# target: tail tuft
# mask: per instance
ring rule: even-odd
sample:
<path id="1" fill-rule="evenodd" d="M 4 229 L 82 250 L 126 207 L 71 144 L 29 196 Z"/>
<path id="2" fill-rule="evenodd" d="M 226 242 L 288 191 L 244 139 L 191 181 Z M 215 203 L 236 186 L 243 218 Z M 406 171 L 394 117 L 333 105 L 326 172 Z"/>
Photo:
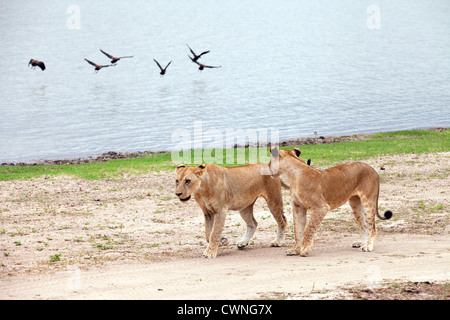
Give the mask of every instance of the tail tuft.
<path id="1" fill-rule="evenodd" d="M 388 210 L 384 212 L 384 219 L 386 220 L 390 219 L 393 215 L 393 212 L 389 210 Z"/>

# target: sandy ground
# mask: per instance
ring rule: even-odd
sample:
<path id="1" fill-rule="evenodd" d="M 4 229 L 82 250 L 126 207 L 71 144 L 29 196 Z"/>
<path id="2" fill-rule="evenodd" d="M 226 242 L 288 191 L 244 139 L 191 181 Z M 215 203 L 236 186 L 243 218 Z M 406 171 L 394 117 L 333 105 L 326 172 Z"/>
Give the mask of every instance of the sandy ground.
<path id="1" fill-rule="evenodd" d="M 202 213 L 194 200 L 182 204 L 174 195 L 174 173 L 162 172 L 103 181 L 88 181 L 66 176 L 45 177 L 23 181 L 0 182 L 0 299 L 307 299 L 338 297 L 342 286 L 364 285 L 370 288 L 380 286 L 383 281 L 396 279 L 415 281 L 450 281 L 449 207 L 450 201 L 450 152 L 436 154 L 385 156 L 367 160 L 381 176 L 380 210 L 391 209 L 395 217 L 388 221 L 377 221 L 378 234 L 373 253 L 364 253 L 350 247 L 351 243 L 359 237 L 359 229 L 348 204 L 329 213 L 316 234 L 316 241 L 309 258 L 285 256 L 285 249 L 293 245 L 292 215 L 288 191 L 283 191 L 285 210 L 289 223 L 286 245 L 281 248 L 269 247 L 276 233 L 276 224 L 262 199 L 258 200 L 255 209 L 255 217 L 259 224 L 251 245 L 242 251 L 235 247 L 244 232 L 244 224 L 237 212 L 229 211 L 224 234 L 229 240 L 229 245 L 220 249 L 216 259 L 208 260 L 200 257 L 206 245 Z"/>

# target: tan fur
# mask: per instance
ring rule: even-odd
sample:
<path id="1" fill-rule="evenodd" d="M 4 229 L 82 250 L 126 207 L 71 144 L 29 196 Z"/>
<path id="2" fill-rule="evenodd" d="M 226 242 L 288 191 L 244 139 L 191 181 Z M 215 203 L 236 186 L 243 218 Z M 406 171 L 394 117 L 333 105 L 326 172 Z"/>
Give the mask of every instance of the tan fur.
<path id="1" fill-rule="evenodd" d="M 354 242 L 353 247 L 361 247 L 361 251 L 372 251 L 376 234 L 375 221 L 375 215 L 382 219 L 389 219 L 393 213 L 389 211 L 385 211 L 385 217 L 381 217 L 378 213 L 379 177 L 375 170 L 367 164 L 360 162 L 353 162 L 320 171 L 309 166 L 298 158 L 301 151 L 297 148 L 290 150 L 280 150 L 276 148 L 271 148 L 271 159 L 269 166 L 275 178 L 284 173 L 290 185 L 291 202 L 293 210 L 293 214 L 295 234 L 295 246 L 287 251 L 287 255 L 296 255 L 307 256 L 313 246 L 313 235 L 328 211 L 340 207 L 348 201 L 359 224 L 363 231 L 363 242 Z M 306 217 L 307 210 L 312 211 L 306 225 Z"/>
<path id="2" fill-rule="evenodd" d="M 178 166 L 176 170 L 176 194 L 181 201 L 188 201 L 193 194 L 196 201 L 204 213 L 206 238 L 209 244 L 203 254 L 204 257 L 211 258 L 216 257 L 218 248 L 220 242 L 226 241 L 221 235 L 224 227 L 227 210 L 238 210 L 247 226 L 247 230 L 241 241 L 237 243 L 238 248 L 243 248 L 247 246 L 257 227 L 257 223 L 253 215 L 253 206 L 258 197 L 263 197 L 266 201 L 270 210 L 278 224 L 277 238 L 272 242 L 271 246 L 282 246 L 284 242 L 286 223 L 286 219 L 283 213 L 283 207 L 280 178 L 273 179 L 270 175 L 262 175 L 263 169 L 267 174 L 268 166 L 263 164 L 253 164 L 239 167 L 227 168 L 212 164 L 195 167 Z"/>

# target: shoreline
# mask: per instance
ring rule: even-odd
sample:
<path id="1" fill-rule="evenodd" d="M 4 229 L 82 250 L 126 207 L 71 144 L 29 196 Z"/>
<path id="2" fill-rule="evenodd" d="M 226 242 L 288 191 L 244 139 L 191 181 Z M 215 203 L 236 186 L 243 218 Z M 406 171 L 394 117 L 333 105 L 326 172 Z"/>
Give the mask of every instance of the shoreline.
<path id="1" fill-rule="evenodd" d="M 139 151 L 123 152 L 110 151 L 100 154 L 83 157 L 49 160 L 51 159 L 33 160 L 25 162 L 8 162 L 0 163 L 0 167 L 13 166 L 45 166 L 68 165 L 85 164 L 103 162 L 119 159 L 130 159 L 148 156 L 155 154 L 167 154 L 171 151 Z M 337 136 L 325 136 L 309 137 L 285 140 L 280 142 L 279 146 L 284 147 L 291 146 L 327 144 L 341 142 L 362 141 L 369 140 L 375 133 L 361 133 L 359 134 Z M 433 128 L 417 129 L 414 130 L 427 131 L 442 131 L 448 129 L 447 127 L 431 127 Z M 239 145 L 235 145 L 234 148 L 241 148 L 258 147 L 258 143 L 252 143 L 244 146 Z M 409 130 L 398 130 L 401 131 L 411 131 Z"/>

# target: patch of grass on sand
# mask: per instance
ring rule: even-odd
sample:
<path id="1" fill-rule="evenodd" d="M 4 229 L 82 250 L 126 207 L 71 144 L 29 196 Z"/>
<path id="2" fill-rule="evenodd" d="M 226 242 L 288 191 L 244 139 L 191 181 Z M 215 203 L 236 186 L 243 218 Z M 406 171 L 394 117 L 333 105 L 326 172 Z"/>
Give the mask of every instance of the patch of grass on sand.
<path id="1" fill-rule="evenodd" d="M 119 159 L 102 162 L 96 162 L 85 164 L 61 165 L 48 165 L 26 166 L 10 166 L 0 167 L 0 181 L 22 179 L 28 179 L 45 175 L 49 176 L 60 175 L 71 175 L 85 179 L 114 179 L 126 174 L 135 174 L 153 171 L 172 169 L 174 166 L 171 161 L 170 154 L 154 154 L 150 156 L 128 159 Z"/>
<path id="2" fill-rule="evenodd" d="M 417 130 L 379 133 L 370 136 L 368 140 L 362 141 L 344 142 L 316 145 L 309 145 L 299 146 L 302 151 L 302 157 L 306 159 L 311 159 L 314 166 L 327 166 L 334 165 L 349 161 L 357 161 L 383 155 L 406 154 L 413 153 L 417 154 L 443 152 L 450 150 L 450 129 L 440 131 Z M 294 148 L 289 146 L 287 149 Z"/>
<path id="3" fill-rule="evenodd" d="M 317 167 L 325 167 L 349 161 L 356 161 L 382 155 L 415 153 L 419 154 L 426 153 L 444 152 L 450 150 L 450 129 L 445 129 L 441 131 L 425 130 L 417 130 L 390 132 L 374 134 L 363 141 L 339 142 L 326 144 L 308 145 L 299 146 L 302 151 L 301 157 L 312 160 L 313 165 Z M 173 170 L 178 163 L 172 163 L 171 153 L 159 153 L 131 159 L 121 159 L 83 164 L 63 165 L 11 166 L 0 167 L 0 181 L 22 179 L 28 179 L 45 175 L 51 176 L 56 175 L 72 175 L 84 179 L 116 179 L 126 174 L 139 174 L 164 170 Z M 237 158 L 237 155 L 245 155 L 245 159 L 238 161 L 239 165 L 249 163 L 249 156 L 255 149 L 245 149 L 223 150 L 224 156 L 224 162 L 231 162 L 226 160 L 227 152 Z M 216 155 L 210 150 L 201 150 L 203 156 L 207 155 L 211 158 Z M 203 158 L 201 162 L 211 163 Z M 266 151 L 268 156 L 268 148 L 261 148 Z M 226 164 L 231 167 L 236 164 Z M 282 148 L 290 149 L 295 146 Z M 194 151 L 191 158 L 194 159 Z"/>

